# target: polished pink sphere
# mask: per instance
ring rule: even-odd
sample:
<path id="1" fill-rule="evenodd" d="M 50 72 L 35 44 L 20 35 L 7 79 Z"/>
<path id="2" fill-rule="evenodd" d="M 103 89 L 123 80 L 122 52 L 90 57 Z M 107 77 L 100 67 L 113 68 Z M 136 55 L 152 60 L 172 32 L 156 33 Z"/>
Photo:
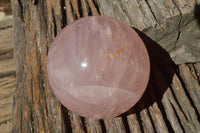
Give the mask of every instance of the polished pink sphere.
<path id="1" fill-rule="evenodd" d="M 143 42 L 135 31 L 127 25 L 113 18 L 100 16 L 93 16 L 80 19 L 69 25 L 62 30 L 60 34 L 56 37 L 51 46 L 48 54 L 47 71 L 49 83 L 55 95 L 62 104 L 70 110 L 82 116 L 92 118 L 107 118 L 117 116 L 131 108 L 142 96 L 146 88 L 149 79 L 150 71 L 150 64 L 148 54 L 145 46 Z"/>

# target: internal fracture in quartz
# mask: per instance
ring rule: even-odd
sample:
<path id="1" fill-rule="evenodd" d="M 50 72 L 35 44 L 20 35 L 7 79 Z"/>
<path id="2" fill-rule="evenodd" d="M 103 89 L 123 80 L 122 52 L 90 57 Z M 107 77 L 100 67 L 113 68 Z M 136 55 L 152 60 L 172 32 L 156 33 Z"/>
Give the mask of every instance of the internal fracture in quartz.
<path id="1" fill-rule="evenodd" d="M 82 116 L 92 118 L 107 118 L 117 116 L 131 108 L 142 96 L 146 88 L 149 79 L 150 67 L 149 59 L 147 51 L 142 41 L 135 31 L 127 25 L 113 18 L 100 16 L 94 16 L 92 17 L 82 18 L 69 25 L 62 30 L 60 34 L 56 37 L 51 46 L 48 55 L 47 68 L 47 72 L 50 85 L 55 95 L 62 104 L 70 110 Z"/>

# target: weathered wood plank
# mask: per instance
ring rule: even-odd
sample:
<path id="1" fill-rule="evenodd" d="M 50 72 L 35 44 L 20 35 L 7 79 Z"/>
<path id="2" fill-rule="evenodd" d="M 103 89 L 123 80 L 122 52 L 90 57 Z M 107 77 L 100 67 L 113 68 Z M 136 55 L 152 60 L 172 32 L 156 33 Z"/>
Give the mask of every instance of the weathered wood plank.
<path id="1" fill-rule="evenodd" d="M 1 21 L 0 22 L 0 29 L 4 29 L 12 27 L 13 23 L 13 19 L 11 15 L 8 19 Z M 9 38 L 8 37 L 8 39 L 9 39 Z"/>
<path id="2" fill-rule="evenodd" d="M 4 123 L 6 124 L 1 124 L 0 127 L 1 130 L 0 133 L 11 133 L 12 129 L 12 122 L 11 124 L 10 120 L 9 120 Z"/>
<path id="3" fill-rule="evenodd" d="M 191 22 L 191 20 L 194 20 L 194 11 L 195 5 L 198 3 L 194 0 L 183 0 L 185 1 L 181 0 L 174 0 L 175 5 L 177 6 L 181 14 L 181 19 L 182 19 L 180 24 L 180 28 L 181 27 L 189 22 Z"/>
<path id="4" fill-rule="evenodd" d="M 12 24 L 13 22 L 11 12 L 11 3 L 7 0 L 3 1 L 0 1 L 0 95 L 0 133 L 10 133 L 12 130 L 11 117 L 12 111 L 13 97 L 13 93 L 15 90 L 15 84 L 16 86 L 15 77 L 15 67 L 13 57 L 13 46 L 12 41 L 13 37 L 12 30 Z"/>
<path id="5" fill-rule="evenodd" d="M 0 2 L 0 12 L 4 12 L 7 16 L 12 14 L 12 12 L 11 7 L 12 9 L 11 4 L 11 0 L 3 0 L 1 1 Z"/>
<path id="6" fill-rule="evenodd" d="M 171 89 L 167 89 L 166 93 L 163 95 L 162 103 L 166 112 L 167 117 L 174 131 L 174 132 L 178 132 L 183 133 L 184 130 L 182 124 L 178 122 L 180 121 L 178 117 L 177 116 L 176 112 L 173 107 L 173 106 L 169 100 L 168 97 L 172 96 L 170 94 L 169 96 L 170 90 Z"/>
<path id="7" fill-rule="evenodd" d="M 148 109 L 145 108 L 145 105 L 144 101 L 141 101 L 141 103 L 139 103 L 139 107 L 142 108 L 144 108 L 144 109 L 140 111 L 140 119 L 142 120 L 142 124 L 144 132 L 153 133 L 155 132 L 153 125 L 154 126 L 153 124 L 155 124 L 151 122 L 151 118 L 149 114 Z"/>
<path id="8" fill-rule="evenodd" d="M 198 78 L 200 83 L 200 63 L 195 63 L 194 66 L 196 73 L 196 74 Z"/>
<path id="9" fill-rule="evenodd" d="M 72 23 L 74 21 L 74 17 L 75 17 L 73 13 L 71 5 L 69 0 L 65 0 L 66 9 L 67 23 L 68 24 Z"/>
<path id="10" fill-rule="evenodd" d="M 15 89 L 15 83 L 16 85 L 15 79 L 15 75 L 11 75 L 6 77 L 0 78 L 0 93 L 1 91 L 0 100 L 0 123 L 8 119 L 11 119 L 11 114 L 13 93 Z"/>
<path id="11" fill-rule="evenodd" d="M 196 116 L 197 116 L 194 109 L 191 104 L 182 85 L 176 74 L 174 74 L 172 81 L 173 82 L 172 86 L 172 90 L 174 94 L 176 99 L 174 100 L 177 100 L 177 104 L 179 105 L 182 112 L 183 112 L 184 116 L 185 117 L 187 121 L 187 125 L 189 126 L 191 131 L 193 132 L 200 131 L 200 125 L 198 120 Z M 169 73 L 169 71 L 175 71 L 171 69 L 173 68 L 168 67 L 166 70 L 167 73 Z"/>
<path id="12" fill-rule="evenodd" d="M 152 79 L 153 87 L 156 88 L 158 88 L 153 92 L 155 93 L 158 98 L 160 94 L 162 97 L 161 101 L 163 106 L 165 110 L 164 110 L 166 114 L 168 120 L 172 128 L 175 132 L 182 132 L 184 131 L 182 123 L 180 120 L 179 115 L 178 117 L 177 112 L 180 112 L 179 106 L 178 108 L 176 101 L 175 103 L 174 96 L 172 94 L 170 87 L 171 81 L 169 84 L 164 77 L 165 77 L 161 70 L 160 70 L 158 66 L 154 65 L 152 68 L 154 72 L 153 74 L 152 72 Z M 162 92 L 158 90 L 160 89 L 166 89 L 166 91 L 164 91 L 164 94 L 160 93 Z M 158 80 L 159 78 L 159 82 L 157 82 Z M 155 92 L 156 90 L 158 93 Z M 175 107 L 176 105 L 176 109 Z"/>
<path id="13" fill-rule="evenodd" d="M 95 6 L 95 5 L 92 0 L 87 0 L 89 6 L 93 16 L 99 15 L 99 13 Z"/>
<path id="14" fill-rule="evenodd" d="M 155 27 L 156 23 L 157 23 L 154 17 L 151 13 L 150 9 L 149 9 L 147 4 L 144 0 L 140 1 L 134 0 L 131 1 L 119 0 L 108 1 L 104 0 L 100 0 L 99 3 L 100 11 L 102 15 L 109 16 L 116 18 L 126 23 L 139 29 L 139 30 L 143 30 L 149 27 Z"/>
<path id="15" fill-rule="evenodd" d="M 71 123 L 72 131 L 74 133 L 85 133 L 84 128 L 84 126 L 83 128 L 84 124 L 81 119 L 81 117 L 74 113 L 70 111 L 68 112 L 69 114 Z"/>
<path id="16" fill-rule="evenodd" d="M 14 25 L 14 30 L 15 55 L 15 59 L 17 63 L 16 69 L 17 77 L 17 89 L 15 93 L 14 100 L 15 103 L 13 107 L 13 132 L 60 132 L 65 131 L 65 127 L 62 115 L 61 106 L 53 94 L 49 86 L 46 77 L 46 66 L 45 68 L 47 53 L 48 45 L 48 41 L 53 39 L 53 36 L 61 29 L 62 25 L 61 20 L 62 16 L 59 3 L 55 2 L 49 3 L 53 1 L 47 1 L 47 3 L 39 0 L 36 6 L 30 2 L 24 1 L 18 1 L 13 1 L 13 10 L 15 17 Z M 48 12 L 50 14 L 45 14 L 49 8 L 55 14 L 51 16 L 50 15 L 52 12 Z M 54 25 L 53 30 L 47 28 L 52 26 L 52 24 Z M 47 35 L 48 31 L 52 34 Z M 49 15 L 50 16 L 48 19 L 47 15 Z M 52 19 L 52 17 L 56 17 Z"/>
<path id="17" fill-rule="evenodd" d="M 158 36 L 156 40 L 160 40 L 161 38 L 165 38 L 162 36 L 165 35 L 166 35 L 174 31 L 178 30 L 180 21 L 181 20 L 181 16 L 179 10 L 175 5 L 173 0 L 147 0 L 147 4 L 148 4 L 150 9 L 156 20 L 157 21 L 161 31 L 160 30 L 160 34 L 164 34 L 161 36 L 157 35 Z"/>
<path id="18" fill-rule="evenodd" d="M 12 29 L 13 31 L 12 26 L 12 25 L 10 25 L 11 27 L 10 28 L 6 28 L 4 25 L 3 27 L 6 29 L 1 29 L 0 32 L 0 53 L 5 53 L 7 51 L 13 50 L 13 46 L 14 48 L 12 41 L 13 38 Z M 9 23 L 11 21 L 12 23 L 12 20 L 10 20 L 6 23 Z M 2 22 L 1 20 L 0 22 Z M 1 24 L 0 25 L 2 26 Z"/>
<path id="19" fill-rule="evenodd" d="M 82 13 L 83 17 L 85 17 L 89 15 L 89 11 L 87 2 L 85 1 L 87 0 L 81 0 L 81 5 Z"/>
<path id="20" fill-rule="evenodd" d="M 200 114 L 200 86 L 198 80 L 194 78 L 190 70 L 187 65 L 183 64 L 179 66 L 179 69 L 181 77 L 185 85 L 185 87 L 188 93 L 189 93 L 192 100 L 194 104 L 197 109 L 199 114 Z"/>
<path id="21" fill-rule="evenodd" d="M 143 1 L 145 0 L 132 0 L 128 1 L 122 0 L 115 0 L 111 1 L 101 0 L 98 2 L 101 14 L 106 16 L 110 16 L 118 19 L 142 31 L 159 44 L 167 51 L 169 52 L 173 60 L 177 64 L 179 64 L 187 62 L 191 62 L 200 61 L 198 54 L 199 56 L 199 49 L 200 44 L 198 43 L 195 46 L 195 42 L 199 42 L 199 38 L 192 35 L 199 35 L 195 32 L 200 32 L 200 29 L 196 26 L 189 24 L 192 21 L 196 22 L 197 21 L 194 16 L 194 10 L 196 2 L 193 0 L 151 0 Z M 188 43 L 192 42 L 192 45 L 188 45 Z M 199 48 L 196 50 L 195 50 L 197 46 Z"/>
<path id="22" fill-rule="evenodd" d="M 186 95 L 182 86 L 176 74 L 173 77 L 171 87 L 172 85 L 172 90 L 169 88 L 168 88 L 163 97 L 162 102 L 167 114 L 167 116 L 174 130 L 177 131 L 184 129 L 184 131 L 188 132 L 191 131 L 199 131 L 198 126 L 199 128 L 199 123 L 197 119 L 196 114 L 189 100 Z M 170 73 L 174 73 L 172 69 L 171 70 L 169 66 L 164 70 L 168 71 L 165 73 L 168 75 L 170 75 Z M 161 84 L 168 84 L 162 81 L 164 81 L 165 80 L 161 80 Z M 169 82 L 171 81 L 168 78 Z M 157 67 L 157 71 L 159 70 Z M 158 82 L 157 85 L 159 85 Z M 170 115 L 168 114 L 169 112 L 170 114 Z M 176 123 L 173 122 L 177 121 L 176 122 Z M 176 124 L 176 126 L 173 125 Z M 180 125 L 180 126 L 178 125 L 179 123 Z M 154 76 L 156 76 L 155 74 Z"/>
<path id="23" fill-rule="evenodd" d="M 79 19 L 81 16 L 79 12 L 79 6 L 78 8 L 79 5 L 78 0 L 70 0 L 70 2 L 74 11 L 73 13 L 77 16 L 75 17 Z M 69 4 L 69 3 L 68 2 L 68 4 Z"/>
<path id="24" fill-rule="evenodd" d="M 0 133 L 7 133 L 11 132 L 12 128 L 11 119 L 13 99 L 13 93 L 15 90 L 16 81 L 15 80 L 15 75 L 9 75 L 11 76 L 1 77 L 0 80 L 0 91 L 1 95 L 0 96 L 0 130 L 1 128 Z"/>
<path id="25" fill-rule="evenodd" d="M 170 51 L 170 55 L 173 60 L 174 58 L 174 60 L 176 64 L 180 64 L 188 62 L 190 63 L 193 62 L 199 62 L 200 58 L 200 52 L 199 54 L 200 48 L 200 42 L 199 40 L 200 28 L 198 20 L 195 19 L 183 27 L 180 28 L 179 37 L 176 43 L 176 49 L 174 51 Z"/>
<path id="26" fill-rule="evenodd" d="M 166 123 L 164 120 L 163 116 L 161 112 L 157 102 L 155 102 L 150 106 L 148 107 L 150 114 L 152 118 L 152 120 L 155 126 L 156 131 L 159 132 L 166 133 L 170 131 L 171 130 L 167 128 Z M 151 83 L 149 83 L 149 88 L 146 88 L 150 90 L 146 96 L 145 101 L 148 104 L 150 104 L 151 101 L 156 101 L 155 95 L 153 91 L 152 91 L 153 89 Z"/>
<path id="27" fill-rule="evenodd" d="M 104 121 L 106 129 L 106 132 L 109 133 L 117 132 L 120 133 L 125 133 L 126 132 L 122 119 L 122 117 L 118 117 L 114 118 L 106 119 Z"/>
<path id="28" fill-rule="evenodd" d="M 12 59 L 8 59 L 0 61 L 0 76 L 3 76 L 11 74 L 15 74 L 15 68 L 14 59 L 10 58 Z"/>
<path id="29" fill-rule="evenodd" d="M 102 133 L 102 128 L 99 120 L 87 118 L 85 118 L 85 123 L 87 128 L 87 132 L 90 133 Z"/>
<path id="30" fill-rule="evenodd" d="M 130 132 L 135 133 L 141 133 L 142 132 L 137 118 L 136 113 L 132 113 L 134 114 L 129 114 L 127 117 L 127 121 L 129 126 Z"/>

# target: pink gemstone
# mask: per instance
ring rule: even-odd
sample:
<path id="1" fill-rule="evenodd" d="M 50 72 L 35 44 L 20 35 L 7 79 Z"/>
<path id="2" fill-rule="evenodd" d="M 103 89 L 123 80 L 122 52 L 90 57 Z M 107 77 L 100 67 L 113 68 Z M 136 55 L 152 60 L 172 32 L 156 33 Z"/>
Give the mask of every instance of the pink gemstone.
<path id="1" fill-rule="evenodd" d="M 127 25 L 113 18 L 100 16 L 94 16 L 92 17 L 82 18 L 69 25 L 63 29 L 53 42 L 49 50 L 47 66 L 48 77 L 50 85 L 55 95 L 63 105 L 72 111 L 82 116 L 92 118 L 107 118 L 117 116 L 131 108 L 142 96 L 146 88 L 148 82 L 150 71 L 150 65 L 147 51 L 143 42 L 135 31 Z"/>

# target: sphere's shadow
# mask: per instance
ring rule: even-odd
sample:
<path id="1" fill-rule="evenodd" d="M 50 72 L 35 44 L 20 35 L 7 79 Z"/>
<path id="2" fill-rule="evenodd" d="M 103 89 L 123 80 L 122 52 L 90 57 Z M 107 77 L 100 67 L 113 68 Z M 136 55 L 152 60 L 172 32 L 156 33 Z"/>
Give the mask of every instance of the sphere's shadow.
<path id="1" fill-rule="evenodd" d="M 122 115 L 139 112 L 145 108 L 147 108 L 152 105 L 156 102 L 160 102 L 161 99 L 163 95 L 172 82 L 172 78 L 174 74 L 174 71 L 167 73 L 167 82 L 164 84 L 160 84 L 160 78 L 162 78 L 158 76 L 166 76 L 162 70 L 164 69 L 162 68 L 171 65 L 172 67 L 175 66 L 175 65 L 167 51 L 164 49 L 158 44 L 146 35 L 140 31 L 134 28 L 132 28 L 136 31 L 143 41 L 147 49 L 149 55 L 151 67 L 150 77 L 148 85 L 146 90 L 144 94 L 137 104 L 130 110 L 128 111 L 124 114 Z M 159 88 L 155 86 L 158 86 L 154 84 L 159 84 Z M 161 74 L 156 74 L 159 73 Z M 141 105 L 142 103 L 142 107 Z"/>
<path id="2" fill-rule="evenodd" d="M 145 92 L 142 97 L 137 103 L 137 104 L 133 106 L 130 110 L 119 116 L 121 116 L 122 117 L 124 125 L 127 131 L 129 130 L 128 127 L 127 116 L 134 114 L 139 117 L 142 110 L 147 109 L 155 103 L 157 103 L 158 106 L 165 120 L 166 118 L 167 120 L 164 110 L 164 108 L 161 103 L 162 98 L 167 89 L 169 88 L 172 82 L 173 74 L 174 76 L 174 71 L 171 71 L 167 73 L 164 72 L 163 68 L 167 69 L 167 66 L 174 67 L 175 69 L 175 65 L 167 51 L 164 49 L 158 44 L 146 35 L 140 31 L 134 28 L 132 28 L 136 31 L 143 41 L 147 49 L 150 59 L 151 69 L 149 82 Z M 166 82 L 164 83 L 160 82 L 161 77 L 166 79 Z M 167 125 L 171 126 L 168 124 L 167 124 Z M 170 128 L 172 127 L 167 127 Z"/>
<path id="3" fill-rule="evenodd" d="M 195 7 L 194 11 L 194 15 L 198 22 L 198 23 L 200 27 L 200 4 L 196 4 Z"/>

